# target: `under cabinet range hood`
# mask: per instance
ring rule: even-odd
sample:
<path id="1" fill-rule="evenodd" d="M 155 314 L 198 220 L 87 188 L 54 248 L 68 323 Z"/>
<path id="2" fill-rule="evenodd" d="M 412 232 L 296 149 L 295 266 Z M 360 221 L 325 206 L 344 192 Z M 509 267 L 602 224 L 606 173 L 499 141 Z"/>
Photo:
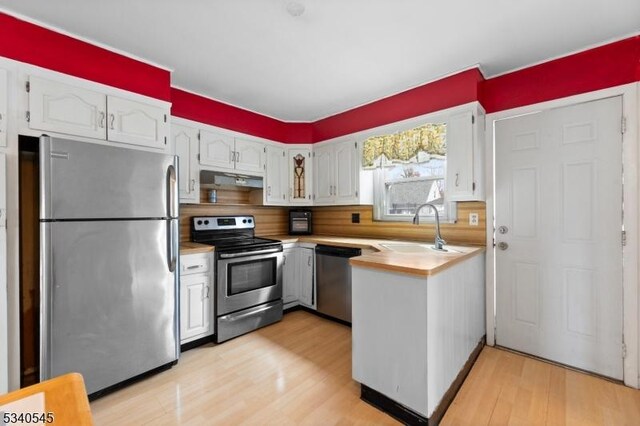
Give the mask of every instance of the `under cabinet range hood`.
<path id="1" fill-rule="evenodd" d="M 217 188 L 223 188 L 227 187 L 238 188 L 263 189 L 263 178 L 261 177 L 252 176 L 237 174 L 203 170 L 200 173 L 200 184 L 207 186 L 214 186 Z"/>

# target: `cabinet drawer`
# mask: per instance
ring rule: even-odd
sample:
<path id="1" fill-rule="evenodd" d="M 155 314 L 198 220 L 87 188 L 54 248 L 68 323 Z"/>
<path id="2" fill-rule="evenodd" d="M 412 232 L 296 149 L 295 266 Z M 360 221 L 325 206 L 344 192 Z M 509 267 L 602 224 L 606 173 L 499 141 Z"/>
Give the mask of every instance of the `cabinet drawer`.
<path id="1" fill-rule="evenodd" d="M 197 254 L 185 255 L 181 256 L 180 261 L 180 275 L 189 275 L 199 273 L 207 273 L 211 270 L 211 266 L 212 262 L 210 254 L 204 253 L 206 254 Z"/>

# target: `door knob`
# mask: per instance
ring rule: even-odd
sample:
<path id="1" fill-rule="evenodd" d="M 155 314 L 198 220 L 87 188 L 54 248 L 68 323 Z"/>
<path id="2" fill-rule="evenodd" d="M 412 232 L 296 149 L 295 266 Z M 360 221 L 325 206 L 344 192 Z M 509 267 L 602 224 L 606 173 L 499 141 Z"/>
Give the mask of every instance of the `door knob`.
<path id="1" fill-rule="evenodd" d="M 501 250 L 507 250 L 509 246 L 508 243 L 504 242 L 501 242 L 497 244 L 497 247 Z"/>
<path id="2" fill-rule="evenodd" d="M 504 234 L 508 233 L 509 230 L 508 227 L 504 226 L 500 226 L 499 228 L 498 226 L 498 231 L 500 234 Z"/>

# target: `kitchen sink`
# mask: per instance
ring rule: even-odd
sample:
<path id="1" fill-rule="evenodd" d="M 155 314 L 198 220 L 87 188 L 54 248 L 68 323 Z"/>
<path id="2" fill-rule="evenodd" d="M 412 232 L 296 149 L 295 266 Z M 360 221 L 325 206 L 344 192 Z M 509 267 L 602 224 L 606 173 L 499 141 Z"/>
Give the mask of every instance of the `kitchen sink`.
<path id="1" fill-rule="evenodd" d="M 435 249 L 432 244 L 405 243 L 381 243 L 380 246 L 392 251 L 403 253 L 414 253 L 437 252 L 441 253 L 443 252 Z M 446 252 L 453 253 L 461 253 L 460 251 L 453 249 L 449 247 L 445 246 L 444 248 Z"/>

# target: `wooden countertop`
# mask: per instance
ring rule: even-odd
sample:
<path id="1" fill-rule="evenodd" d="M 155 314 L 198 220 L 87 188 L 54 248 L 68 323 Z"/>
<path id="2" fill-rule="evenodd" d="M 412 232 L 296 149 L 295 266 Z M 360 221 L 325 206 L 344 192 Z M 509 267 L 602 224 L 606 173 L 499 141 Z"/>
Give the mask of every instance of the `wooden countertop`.
<path id="1" fill-rule="evenodd" d="M 184 255 L 202 253 L 212 252 L 214 250 L 214 246 L 203 244 L 191 242 L 180 242 L 180 255 Z"/>
<path id="2" fill-rule="evenodd" d="M 285 243 L 303 242 L 374 250 L 373 254 L 369 253 L 350 259 L 350 264 L 354 266 L 371 268 L 426 277 L 442 271 L 466 259 L 485 252 L 485 247 L 459 246 L 445 246 L 456 251 L 444 252 L 433 251 L 408 253 L 393 250 L 384 246 L 384 244 L 423 244 L 428 246 L 434 244 L 430 242 L 423 242 L 357 238 L 322 236 L 297 236 L 283 235 L 281 236 L 269 236 L 268 238 L 277 239 Z"/>

